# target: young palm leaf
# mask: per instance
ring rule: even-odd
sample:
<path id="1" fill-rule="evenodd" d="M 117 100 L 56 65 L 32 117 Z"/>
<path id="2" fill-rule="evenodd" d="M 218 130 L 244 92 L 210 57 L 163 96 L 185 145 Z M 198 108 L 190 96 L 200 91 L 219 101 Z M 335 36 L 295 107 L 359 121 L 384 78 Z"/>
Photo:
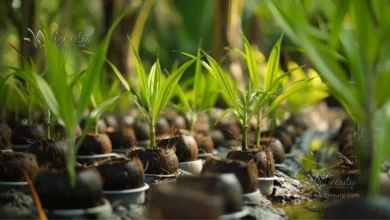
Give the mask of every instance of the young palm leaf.
<path id="1" fill-rule="evenodd" d="M 170 99 L 180 79 L 184 72 L 196 59 L 192 59 L 186 62 L 175 70 L 162 82 L 161 75 L 162 73 L 159 61 L 158 59 L 151 68 L 149 76 L 146 73 L 142 62 L 137 51 L 133 49 L 136 60 L 136 66 L 138 77 L 140 81 L 140 91 L 136 92 L 124 78 L 115 65 L 108 61 L 113 70 L 126 89 L 132 94 L 134 101 L 149 125 L 150 131 L 150 147 L 154 148 L 156 147 L 155 132 L 155 127 L 159 117 Z"/>
<path id="2" fill-rule="evenodd" d="M 58 51 L 54 44 L 49 44 L 45 46 L 48 76 L 50 85 L 39 75 L 35 74 L 35 80 L 49 108 L 56 117 L 65 127 L 68 141 L 67 170 L 73 187 L 75 183 L 75 170 L 74 170 L 76 159 L 77 146 L 75 146 L 75 137 L 77 125 L 78 125 L 86 108 L 90 105 L 90 98 L 99 77 L 96 75 L 101 73 L 111 37 L 113 31 L 127 10 L 125 10 L 114 22 L 99 47 L 96 53 L 91 60 L 86 71 L 81 80 L 82 87 L 77 106 L 74 101 L 72 87 L 68 86 L 70 82 L 68 73 L 66 72 L 65 67 L 66 60 L 62 51 Z"/>
<path id="3" fill-rule="evenodd" d="M 256 135 L 256 142 L 257 146 L 260 146 L 260 131 L 261 113 L 264 108 L 269 105 L 276 93 L 275 93 L 279 86 L 282 78 L 288 75 L 288 72 L 279 76 L 279 68 L 280 50 L 282 37 L 278 40 L 273 48 L 269 59 L 265 76 L 264 84 L 262 86 L 260 80 L 261 79 L 260 74 L 253 50 L 248 41 L 244 38 L 244 44 L 245 54 L 241 52 L 240 53 L 245 59 L 247 63 L 250 77 L 247 90 L 241 92 L 230 77 L 218 64 L 213 58 L 206 54 L 207 59 L 209 64 L 203 63 L 206 68 L 217 80 L 220 86 L 223 98 L 231 108 L 225 111 L 225 113 L 232 110 L 242 124 L 242 147 L 244 151 L 247 147 L 247 131 L 248 123 L 256 113 L 258 124 Z M 304 81 L 288 89 L 272 102 L 270 110 L 272 110 L 276 107 L 286 98 L 303 87 Z M 222 114 L 222 117 L 226 114 Z"/>
<path id="4" fill-rule="evenodd" d="M 195 64 L 195 71 L 193 79 L 189 80 L 181 85 L 177 85 L 176 94 L 179 100 L 182 105 L 177 107 L 178 109 L 182 109 L 189 113 L 189 122 L 190 120 L 189 130 L 192 132 L 194 128 L 194 125 L 199 115 L 215 106 L 218 96 L 218 88 L 214 78 L 209 74 L 204 73 L 202 64 L 201 55 L 201 51 L 199 48 L 196 57 L 190 54 L 182 53 L 187 56 L 197 60 Z"/>
<path id="5" fill-rule="evenodd" d="M 292 40 L 304 49 L 311 61 L 323 78 L 332 92 L 339 100 L 348 113 L 358 123 L 360 133 L 357 148 L 357 164 L 361 172 L 359 180 L 365 185 L 369 185 L 369 191 L 373 194 L 378 193 L 378 173 L 373 171 L 379 171 L 380 159 L 385 153 L 388 158 L 389 152 L 383 146 L 383 137 L 375 130 L 373 121 L 381 110 L 390 100 L 387 89 L 389 85 L 389 53 L 390 41 L 387 36 L 390 31 L 389 20 L 385 11 L 389 11 L 389 4 L 385 4 L 386 1 L 328 1 L 326 7 L 318 8 L 329 23 L 328 28 L 324 29 L 312 26 L 309 22 L 303 7 L 295 1 L 285 1 L 283 5 L 276 1 L 266 0 L 267 6 Z M 341 65 L 340 60 L 333 54 L 337 54 L 342 51 L 344 65 Z M 330 46 L 323 41 L 330 42 Z"/>
<path id="6" fill-rule="evenodd" d="M 224 99 L 229 106 L 229 108 L 222 114 L 220 118 L 227 114 L 229 111 L 233 111 L 236 116 L 242 125 L 242 137 L 241 142 L 242 146 L 242 150 L 246 150 L 248 146 L 247 137 L 247 133 L 248 123 L 250 119 L 248 116 L 250 109 L 250 104 L 254 98 L 253 96 L 249 96 L 247 92 L 243 94 L 233 82 L 231 78 L 219 65 L 212 57 L 205 53 L 206 58 L 209 64 L 203 62 L 203 66 L 214 76 L 220 87 L 222 95 Z"/>

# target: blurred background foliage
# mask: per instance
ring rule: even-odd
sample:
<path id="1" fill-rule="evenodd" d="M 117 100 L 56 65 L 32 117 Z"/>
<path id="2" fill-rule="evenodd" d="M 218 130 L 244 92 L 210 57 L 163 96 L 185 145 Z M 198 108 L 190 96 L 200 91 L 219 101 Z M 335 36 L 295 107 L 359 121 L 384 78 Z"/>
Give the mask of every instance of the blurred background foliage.
<path id="1" fill-rule="evenodd" d="M 59 36 L 76 36 L 80 31 L 83 36 L 91 36 L 86 48 L 78 47 L 72 47 L 68 48 L 71 54 L 69 58 L 77 70 L 82 70 L 90 56 L 83 53 L 82 49 L 93 51 L 108 29 L 112 22 L 127 5 L 132 4 L 132 8 L 115 31 L 110 47 L 108 58 L 124 72 L 132 75 L 131 56 L 127 36 L 130 37 L 135 47 L 139 47 L 140 57 L 151 64 L 158 55 L 163 67 L 170 68 L 177 59 L 185 59 L 175 51 L 194 53 L 202 40 L 202 48 L 219 60 L 225 58 L 227 46 L 241 46 L 241 28 L 251 43 L 257 45 L 263 53 L 268 54 L 273 44 L 281 34 L 281 29 L 277 27 L 270 13 L 262 0 L 198 0 L 194 1 L 182 0 L 65 0 L 58 1 L 48 0 L 1 0 L 0 5 L 0 38 L 3 45 L 0 49 L 1 57 L 0 62 L 1 66 L 16 66 L 21 65 L 19 56 L 9 44 L 15 45 L 25 57 L 32 57 L 39 66 L 42 58 L 43 51 L 24 39 L 32 36 L 28 31 L 28 27 L 35 33 L 44 30 L 44 26 L 48 26 L 48 35 L 55 26 Z M 285 45 L 284 52 L 291 52 L 295 50 L 293 46 Z M 290 44 L 286 39 L 285 44 Z"/>
<path id="2" fill-rule="evenodd" d="M 57 38 L 72 37 L 80 35 L 89 39 L 85 45 L 72 45 L 64 47 L 67 53 L 67 68 L 73 73 L 79 73 L 84 70 L 91 57 L 82 50 L 94 51 L 114 20 L 129 4 L 131 8 L 114 32 L 107 57 L 127 77 L 136 77 L 133 55 L 128 38 L 132 39 L 131 43 L 138 51 L 145 64 L 150 67 L 158 56 L 163 69 L 171 69 L 177 62 L 186 59 L 176 51 L 182 51 L 195 54 L 200 42 L 203 49 L 226 67 L 236 79 L 243 81 L 245 77 L 245 66 L 239 55 L 230 48 L 242 48 L 242 34 L 248 37 L 249 42 L 259 49 L 261 56 L 268 56 L 273 45 L 282 33 L 265 4 L 265 0 L 104 0 L 1 0 L 0 5 L 0 39 L 3 45 L 0 49 L 0 71 L 5 74 L 8 70 L 4 67 L 11 66 L 23 66 L 22 60 L 13 46 L 25 57 L 30 58 L 36 63 L 38 71 L 44 72 L 44 64 L 43 49 L 26 40 L 26 38 L 41 40 L 42 36 L 37 38 L 38 32 L 47 33 L 45 41 L 48 42 L 52 35 Z M 308 71 L 311 67 L 310 63 L 291 42 L 286 36 L 283 41 L 281 61 L 283 70 L 289 70 L 288 63 L 294 62 L 300 65 L 305 63 L 304 72 Z M 322 6 L 321 0 L 303 1 L 308 14 L 315 24 L 322 16 L 316 13 L 316 7 Z M 187 71 L 183 78 L 190 78 L 194 71 Z M 107 80 L 114 80 L 114 73 L 108 75 Z M 108 73 L 111 68 L 106 68 Z"/>

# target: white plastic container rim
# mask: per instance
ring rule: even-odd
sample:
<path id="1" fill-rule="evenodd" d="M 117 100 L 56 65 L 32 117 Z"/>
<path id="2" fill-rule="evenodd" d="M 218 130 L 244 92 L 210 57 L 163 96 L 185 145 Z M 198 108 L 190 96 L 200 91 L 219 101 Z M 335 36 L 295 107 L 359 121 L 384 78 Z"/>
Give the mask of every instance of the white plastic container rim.
<path id="1" fill-rule="evenodd" d="M 200 159 L 197 160 L 185 162 L 179 162 L 179 166 L 181 163 L 181 165 L 192 164 L 198 163 L 202 163 L 202 160 Z"/>
<path id="2" fill-rule="evenodd" d="M 201 153 L 203 154 L 198 154 L 198 158 L 205 158 L 209 156 L 214 156 L 214 154 L 212 153 Z"/>
<path id="3" fill-rule="evenodd" d="M 90 214 L 95 214 L 103 212 L 112 212 L 112 208 L 108 200 L 107 199 L 103 199 L 104 203 L 103 205 L 95 207 L 84 209 L 63 209 L 65 210 L 59 209 L 44 209 L 44 212 L 47 213 L 64 216 L 74 216 Z M 36 211 L 36 209 L 34 206 L 35 210 L 33 211 Z"/>
<path id="4" fill-rule="evenodd" d="M 109 154 L 105 154 L 91 155 L 77 155 L 77 159 L 98 159 L 110 157 L 118 158 L 122 157 L 119 154 L 115 153 L 107 153 Z"/>
<path id="5" fill-rule="evenodd" d="M 260 189 L 257 188 L 256 191 L 250 193 L 242 194 L 243 201 L 243 205 L 255 205 L 259 204 L 260 201 L 263 196 L 260 190 Z"/>
<path id="6" fill-rule="evenodd" d="M 24 181 L 0 181 L 0 185 L 15 186 L 28 186 L 28 183 Z"/>
<path id="7" fill-rule="evenodd" d="M 255 191 L 250 193 L 242 194 L 242 196 L 247 197 L 257 196 L 259 193 L 261 196 L 261 193 L 259 189 L 258 189 Z"/>
<path id="8" fill-rule="evenodd" d="M 273 177 L 259 177 L 258 180 L 266 180 L 264 181 L 271 180 L 275 180 L 279 179 L 275 176 Z"/>
<path id="9" fill-rule="evenodd" d="M 275 164 L 275 168 L 285 168 L 288 166 L 285 164 Z"/>
<path id="10" fill-rule="evenodd" d="M 144 186 L 137 188 L 133 189 L 121 190 L 115 190 L 103 191 L 104 194 L 118 194 L 135 193 L 145 191 L 149 189 L 151 187 L 146 183 L 144 183 Z"/>
<path id="11" fill-rule="evenodd" d="M 177 176 L 174 174 L 145 174 L 144 173 L 145 177 L 149 177 L 162 178 L 169 178 Z"/>

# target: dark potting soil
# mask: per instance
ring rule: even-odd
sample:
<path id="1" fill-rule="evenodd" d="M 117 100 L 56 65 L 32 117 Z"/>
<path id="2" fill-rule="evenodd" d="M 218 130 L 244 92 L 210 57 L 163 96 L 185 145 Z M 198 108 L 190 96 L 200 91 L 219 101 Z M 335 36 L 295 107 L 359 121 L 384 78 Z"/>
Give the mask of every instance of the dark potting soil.
<path id="1" fill-rule="evenodd" d="M 32 219 L 33 217 L 31 209 L 33 202 L 32 198 L 30 196 L 23 193 L 14 189 L 9 189 L 11 190 L 4 191 L 0 193 L 0 218 L 3 219 Z"/>

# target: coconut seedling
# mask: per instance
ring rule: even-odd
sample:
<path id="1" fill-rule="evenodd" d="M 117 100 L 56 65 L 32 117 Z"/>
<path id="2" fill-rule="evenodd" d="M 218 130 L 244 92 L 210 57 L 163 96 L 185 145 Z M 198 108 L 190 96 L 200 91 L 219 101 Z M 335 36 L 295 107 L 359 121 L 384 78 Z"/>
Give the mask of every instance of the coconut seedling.
<path id="1" fill-rule="evenodd" d="M 86 134 L 76 139 L 76 143 L 80 141 L 80 145 L 77 154 L 80 155 L 91 155 L 108 154 L 112 152 L 112 146 L 111 141 L 108 135 L 103 132 L 99 132 L 99 124 L 101 115 L 105 109 L 111 105 L 120 97 L 116 95 L 112 100 L 111 98 L 112 102 L 107 102 L 105 106 L 98 112 L 96 112 L 98 106 L 105 102 L 103 100 L 98 104 L 95 99 L 93 94 L 91 94 L 91 102 L 93 109 L 91 113 L 94 113 L 94 115 L 89 114 L 88 118 L 84 122 L 84 129 Z M 111 99 L 106 99 L 109 100 Z"/>
<path id="2" fill-rule="evenodd" d="M 5 122 L 2 123 L 0 134 L 0 180 L 4 182 L 14 182 L 25 181 L 24 174 L 26 174 L 31 178 L 35 178 L 38 172 L 38 167 L 37 160 L 35 156 L 31 154 L 19 152 L 14 152 L 10 151 L 11 134 L 11 130 Z M 0 83 L 0 89 L 1 93 L 0 98 L 1 103 L 6 104 L 6 95 L 10 92 L 18 91 L 18 96 L 14 96 L 16 100 L 15 100 L 18 104 L 18 98 L 25 99 L 25 95 L 18 87 L 20 81 L 14 79 L 14 72 L 1 76 Z M 28 133 L 28 135 L 24 134 L 25 138 L 32 138 L 31 133 Z M 19 133 L 18 131 L 13 133 Z"/>
<path id="3" fill-rule="evenodd" d="M 186 112 L 189 118 L 189 131 L 194 133 L 194 127 L 196 122 L 201 115 L 205 113 L 212 108 L 215 104 L 218 98 L 218 88 L 214 78 L 209 74 L 204 71 L 201 61 L 201 51 L 202 50 L 198 49 L 197 54 L 197 58 L 194 75 L 192 83 L 188 83 L 177 86 L 177 96 L 182 104 L 176 107 L 183 112 Z"/>
<path id="4" fill-rule="evenodd" d="M 132 148 L 136 147 L 136 136 L 132 127 L 120 121 L 118 115 L 122 114 L 123 116 L 125 113 L 125 109 L 129 109 L 129 100 L 131 97 L 127 94 L 130 92 L 126 92 L 126 95 L 124 95 L 117 100 L 114 105 L 109 106 L 105 109 L 108 114 L 104 114 L 101 118 L 100 115 L 96 120 L 94 124 L 94 130 L 95 136 L 98 132 L 103 133 L 99 127 L 100 122 L 104 121 L 106 128 L 105 132 L 108 136 L 112 145 L 112 149 L 114 153 L 119 153 L 128 152 Z M 124 92 L 120 84 L 120 80 L 116 77 L 111 75 L 111 79 L 107 78 L 111 74 L 102 74 L 99 83 L 99 88 L 95 88 L 91 97 L 92 106 L 95 107 L 106 100 L 119 94 Z"/>
<path id="5" fill-rule="evenodd" d="M 50 154 L 47 150 L 50 149 L 49 151 L 53 149 L 57 146 L 55 142 L 56 140 L 52 138 L 51 129 L 52 118 L 52 114 L 47 101 L 41 91 L 35 77 L 38 73 L 37 69 L 33 61 L 27 62 L 27 60 L 23 59 L 25 64 L 23 69 L 12 68 L 15 72 L 12 73 L 15 78 L 19 80 L 22 85 L 26 88 L 28 94 L 32 101 L 36 101 L 44 113 L 45 117 L 44 122 L 45 137 L 38 136 L 36 133 L 34 140 L 30 140 L 31 144 L 28 150 L 32 152 L 37 155 L 40 153 L 38 151 L 44 152 Z M 29 120 L 28 126 L 32 126 L 31 106 L 29 109 Z M 54 154 L 56 153 L 50 152 Z M 64 154 L 64 152 L 61 153 Z"/>
<path id="6" fill-rule="evenodd" d="M 33 71 L 35 65 L 31 61 L 31 65 L 25 60 L 26 65 L 25 69 L 22 69 L 14 67 L 8 67 L 13 71 L 4 77 L 3 89 L 8 90 L 7 93 L 3 94 L 1 100 L 3 104 L 4 102 L 7 108 L 15 112 L 15 116 L 14 123 L 12 127 L 13 131 L 14 131 L 11 136 L 11 143 L 15 151 L 26 151 L 31 143 L 35 140 L 38 139 L 41 134 L 37 124 L 33 123 L 33 119 L 32 114 L 34 108 L 38 105 L 43 107 L 42 101 L 36 91 L 36 87 L 30 84 L 26 76 L 28 77 L 29 72 Z M 22 106 L 27 106 L 27 114 L 24 118 L 20 118 L 20 110 L 23 109 Z M 14 91 L 17 96 L 7 97 L 8 95 L 13 93 Z M 8 103 L 10 101 L 13 103 Z M 2 115 L 5 117 L 5 114 Z"/>
<path id="7" fill-rule="evenodd" d="M 119 202 L 123 205 L 140 204 L 144 203 L 145 197 L 145 191 L 150 187 L 144 183 L 145 178 L 144 173 L 143 165 L 139 158 L 134 158 L 131 160 L 127 158 L 115 158 L 117 159 L 107 160 L 102 162 L 97 168 L 102 176 L 103 182 L 103 188 L 105 196 L 112 204 L 119 204 Z M 135 190 L 143 195 L 138 196 L 135 201 L 134 196 L 128 196 Z"/>
<path id="8" fill-rule="evenodd" d="M 251 46 L 248 41 L 244 38 L 244 42 L 245 54 L 241 53 L 247 63 L 251 84 L 255 90 L 262 89 L 266 92 L 260 95 L 256 104 L 255 105 L 255 112 L 257 124 L 255 135 L 255 144 L 258 148 L 261 145 L 266 145 L 271 147 L 275 161 L 275 163 L 282 163 L 284 160 L 286 150 L 284 145 L 279 141 L 277 137 L 268 136 L 262 137 L 265 134 L 271 135 L 273 131 L 278 132 L 280 131 L 276 129 L 276 111 L 281 102 L 304 90 L 312 89 L 316 91 L 312 86 L 315 75 L 311 78 L 305 76 L 299 78 L 289 76 L 301 70 L 301 66 L 296 65 L 284 73 L 280 69 L 280 63 L 279 65 L 282 37 L 279 38 L 272 50 L 264 72 L 259 72 L 258 63 L 255 57 L 256 51 Z M 269 119 L 270 123 L 269 127 L 271 132 L 261 132 L 261 121 L 266 117 Z M 289 84 L 282 84 L 286 80 L 290 80 Z M 265 108 L 265 116 L 262 116 Z M 316 80 L 321 80 L 320 78 L 316 78 Z M 280 137 L 279 132 L 278 135 Z"/>
<path id="9" fill-rule="evenodd" d="M 96 53 L 91 59 L 86 70 L 78 80 L 81 85 L 81 89 L 77 101 L 73 96 L 72 80 L 69 75 L 66 69 L 66 61 L 64 52 L 58 50 L 55 46 L 50 44 L 45 46 L 45 51 L 47 66 L 47 73 L 48 79 L 46 80 L 38 74 L 34 74 L 34 80 L 39 89 L 43 99 L 52 113 L 56 118 L 64 127 L 66 131 L 66 141 L 67 147 L 66 166 L 71 184 L 75 185 L 75 171 L 76 153 L 83 137 L 75 144 L 76 140 L 76 132 L 79 124 L 82 119 L 83 114 L 90 104 L 90 100 L 92 92 L 97 85 L 97 74 L 101 72 L 104 64 L 106 55 L 113 30 L 119 22 L 123 14 L 117 18 L 100 44 Z M 116 96 L 103 102 L 89 114 L 86 130 L 98 116 L 100 116 L 104 109 L 120 97 Z"/>
<path id="10" fill-rule="evenodd" d="M 130 91 L 137 106 L 147 122 L 149 126 L 150 138 L 149 148 L 136 150 L 131 154 L 139 157 L 143 163 L 145 168 L 145 172 L 151 174 L 171 174 L 177 171 L 178 165 L 178 159 L 173 148 L 167 147 L 157 146 L 155 129 L 157 121 L 168 102 L 176 86 L 184 72 L 196 59 L 192 59 L 183 64 L 169 75 L 164 81 L 162 80 L 160 63 L 158 59 L 151 68 L 149 76 L 146 74 L 144 66 L 139 56 L 137 51 L 133 48 L 136 60 L 136 68 L 139 80 L 140 88 L 138 92 L 126 81 L 118 70 L 112 63 L 108 61 L 110 65 L 127 90 Z"/>
<path id="11" fill-rule="evenodd" d="M 389 66 L 389 50 L 390 42 L 387 36 L 390 27 L 388 17 L 385 12 L 389 7 L 381 1 L 336 1 L 319 8 L 320 12 L 324 15 L 324 25 L 316 27 L 309 23 L 303 6 L 297 2 L 285 1 L 283 5 L 272 1 L 266 1 L 268 7 L 276 19 L 293 41 L 304 49 L 312 63 L 329 87 L 330 91 L 334 94 L 358 126 L 358 135 L 356 148 L 357 164 L 360 171 L 359 181 L 362 188 L 374 195 L 379 192 L 379 180 L 380 164 L 389 158 L 390 152 L 387 144 L 389 140 L 388 132 L 390 127 L 389 100 L 388 90 L 390 81 Z"/>
<path id="12" fill-rule="evenodd" d="M 195 70 L 193 79 L 191 79 L 190 83 L 184 83 L 181 85 L 177 85 L 176 94 L 179 100 L 180 104 L 175 106 L 180 112 L 185 112 L 188 118 L 189 122 L 189 131 L 194 137 L 199 149 L 199 153 L 211 153 L 214 147 L 213 141 L 210 136 L 205 135 L 201 133 L 196 133 L 194 130 L 195 123 L 197 122 L 198 118 L 205 114 L 209 113 L 214 106 L 218 98 L 218 85 L 213 77 L 205 72 L 201 62 L 201 51 L 202 50 L 198 49 L 197 54 L 197 60 L 195 64 Z"/>
<path id="13" fill-rule="evenodd" d="M 246 39 L 244 40 L 245 50 L 245 54 L 241 52 L 241 54 L 246 60 L 248 65 L 250 80 L 248 79 L 247 88 L 242 92 L 230 76 L 212 57 L 205 53 L 208 63 L 202 62 L 205 67 L 216 79 L 220 87 L 222 96 L 229 106 L 221 117 L 232 110 L 242 125 L 241 150 L 233 150 L 228 153 L 228 158 L 247 161 L 254 159 L 257 163 L 259 171 L 259 177 L 266 177 L 273 176 L 274 168 L 274 163 L 271 151 L 269 147 L 264 147 L 260 146 L 260 130 L 256 135 L 256 144 L 254 149 L 248 149 L 248 124 L 252 117 L 256 115 L 258 119 L 258 126 L 263 116 L 261 115 L 264 108 L 269 105 L 265 116 L 277 107 L 280 102 L 296 91 L 303 87 L 306 82 L 304 81 L 296 82 L 282 93 L 277 95 L 275 91 L 283 77 L 289 74 L 288 72 L 278 76 L 279 68 L 279 58 L 280 48 L 282 37 L 276 43 L 274 47 L 269 60 L 264 82 L 264 88 L 260 88 L 260 74 L 257 68 L 257 64 L 252 52 L 250 45 Z M 272 96 L 278 96 L 270 103 Z"/>
<path id="14" fill-rule="evenodd" d="M 96 53 L 88 64 L 86 71 L 77 80 L 81 88 L 77 94 L 78 100 L 74 96 L 73 80 L 68 73 L 66 67 L 67 63 L 65 57 L 64 51 L 59 51 L 54 44 L 49 44 L 45 46 L 45 54 L 47 66 L 47 80 L 38 74 L 34 74 L 34 79 L 46 103 L 55 117 L 65 129 L 66 133 L 65 145 L 66 151 L 66 169 L 61 169 L 58 171 L 52 170 L 40 173 L 34 183 L 41 200 L 44 209 L 88 209 L 106 204 L 107 202 L 103 200 L 102 181 L 100 174 L 95 169 L 81 170 L 76 170 L 76 153 L 86 134 L 92 124 L 104 111 L 109 106 L 118 99 L 120 95 L 108 99 L 101 103 L 89 113 L 84 130 L 83 134 L 76 144 L 76 131 L 85 111 L 90 105 L 90 101 L 92 92 L 97 85 L 96 81 L 103 68 L 108 47 L 113 31 L 115 27 L 123 16 L 126 11 L 117 18 L 100 44 Z"/>

